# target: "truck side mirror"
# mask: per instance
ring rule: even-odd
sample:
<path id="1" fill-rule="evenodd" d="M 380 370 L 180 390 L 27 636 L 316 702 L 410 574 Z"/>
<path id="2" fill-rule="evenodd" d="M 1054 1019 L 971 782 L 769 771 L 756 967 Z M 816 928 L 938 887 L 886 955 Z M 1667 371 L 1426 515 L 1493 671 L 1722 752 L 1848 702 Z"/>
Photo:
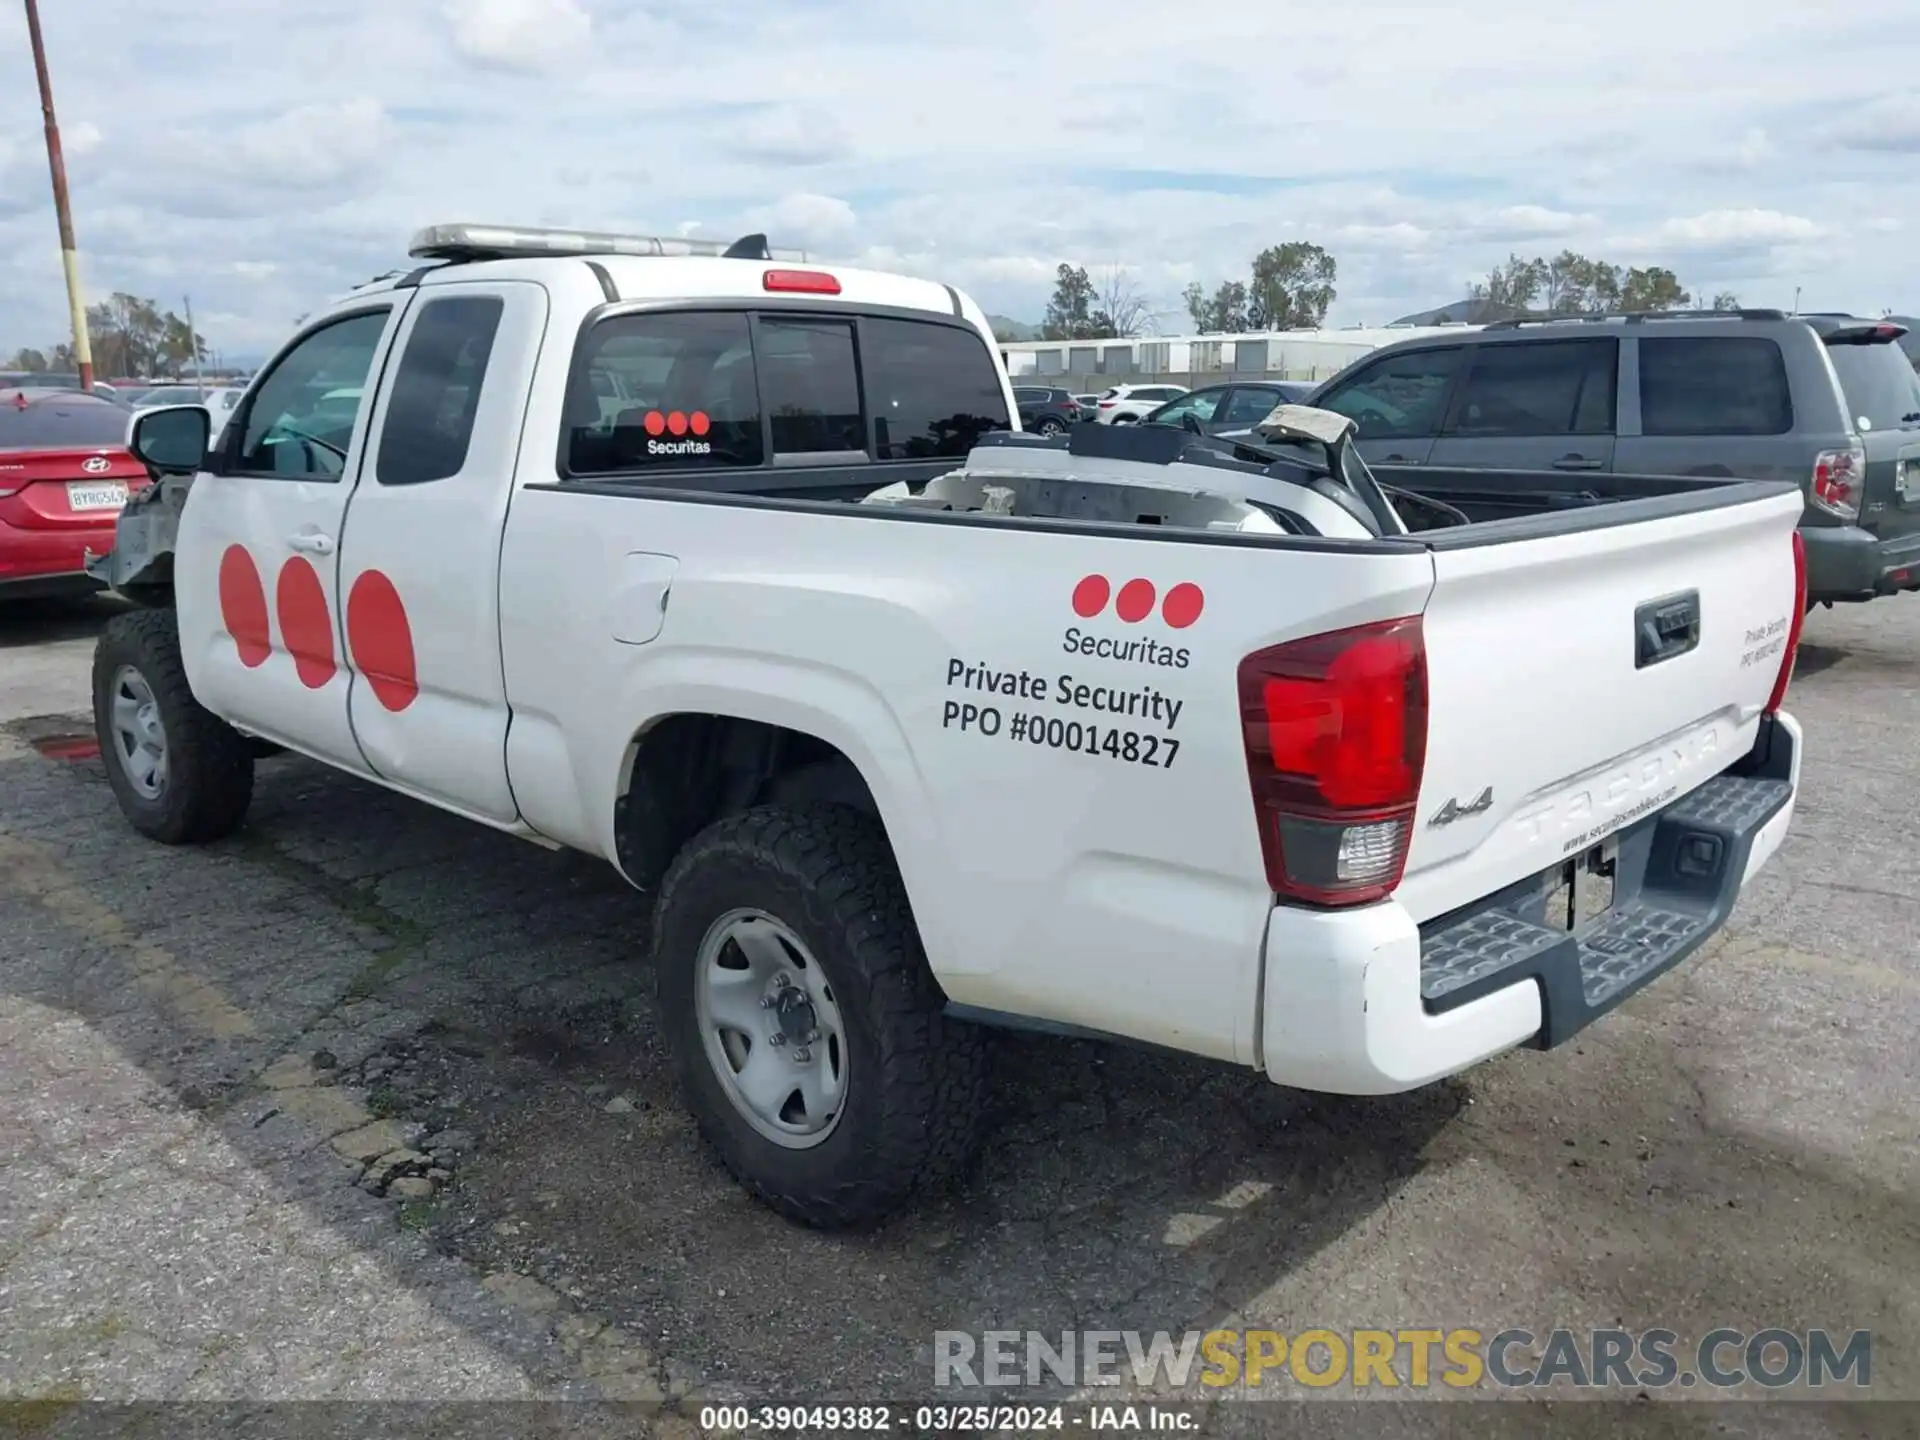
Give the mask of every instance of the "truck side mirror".
<path id="1" fill-rule="evenodd" d="M 204 466 L 211 432 L 211 417 L 205 408 L 194 404 L 161 408 L 139 415 L 133 424 L 129 447 L 154 475 L 193 475 Z"/>

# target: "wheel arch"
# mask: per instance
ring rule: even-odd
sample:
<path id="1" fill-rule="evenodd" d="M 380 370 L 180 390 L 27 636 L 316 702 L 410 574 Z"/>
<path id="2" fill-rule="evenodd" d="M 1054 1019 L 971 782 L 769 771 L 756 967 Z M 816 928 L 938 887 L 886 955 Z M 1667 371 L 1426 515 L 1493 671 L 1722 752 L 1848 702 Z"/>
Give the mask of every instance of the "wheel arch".
<path id="1" fill-rule="evenodd" d="M 865 811 L 880 820 L 936 970 L 940 924 L 930 908 L 935 848 L 927 792 L 903 730 L 878 695 L 848 683 L 831 685 L 827 694 L 801 699 L 773 682 L 749 692 L 693 686 L 662 694 L 654 715 L 625 731 L 612 785 L 613 803 L 605 817 L 607 852 L 629 883 L 651 892 L 680 848 L 705 826 L 757 805 L 834 803 Z M 806 678 L 817 691 L 826 677 L 810 672 Z"/>

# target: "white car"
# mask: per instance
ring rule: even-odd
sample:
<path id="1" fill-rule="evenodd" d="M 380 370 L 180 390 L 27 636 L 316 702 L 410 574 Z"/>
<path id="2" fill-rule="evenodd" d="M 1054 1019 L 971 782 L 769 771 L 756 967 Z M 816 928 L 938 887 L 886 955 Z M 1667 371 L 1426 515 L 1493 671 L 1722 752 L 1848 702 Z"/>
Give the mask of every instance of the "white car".
<path id="1" fill-rule="evenodd" d="M 212 432 L 216 438 L 231 418 L 245 392 L 236 387 L 199 387 L 188 384 L 157 387 L 131 397 L 135 417 L 153 410 L 183 405 L 197 405 L 207 410 L 212 420 Z"/>
<path id="2" fill-rule="evenodd" d="M 1122 385 L 1110 388 L 1101 394 L 1096 401 L 1095 421 L 1106 424 L 1139 422 L 1150 411 L 1187 393 L 1186 387 L 1175 385 L 1151 385 Z"/>
<path id="3" fill-rule="evenodd" d="M 1347 417 L 1281 406 L 1238 448 L 1166 427 L 1024 435 L 981 307 L 942 283 L 773 259 L 759 236 L 721 255 L 646 254 L 633 238 L 439 226 L 416 237 L 417 280 L 360 293 L 312 317 L 260 373 L 246 442 L 209 456 L 204 409 L 148 412 L 133 445 L 162 481 L 129 504 L 95 576 L 149 603 L 107 625 L 94 656 L 96 728 L 115 797 L 136 831 L 176 845 L 229 835 L 248 813 L 259 738 L 534 844 L 602 856 L 652 901 L 652 931 L 632 938 L 691 1112 L 744 1185 L 789 1216 L 822 1227 L 874 1220 L 968 1158 L 987 1107 L 987 1026 L 1131 1039 L 1243 1067 L 1287 1086 L 1364 1095 L 1413 1089 L 1517 1046 L 1556 1047 L 1700 947 L 1788 832 L 1800 775 L 1801 729 L 1783 707 L 1803 614 L 1802 496 L 1792 483 L 1581 475 L 1595 503 L 1568 508 L 1559 472 L 1423 470 L 1418 490 L 1383 491 L 1353 452 Z M 365 377 L 352 422 L 315 434 L 309 395 Z"/>

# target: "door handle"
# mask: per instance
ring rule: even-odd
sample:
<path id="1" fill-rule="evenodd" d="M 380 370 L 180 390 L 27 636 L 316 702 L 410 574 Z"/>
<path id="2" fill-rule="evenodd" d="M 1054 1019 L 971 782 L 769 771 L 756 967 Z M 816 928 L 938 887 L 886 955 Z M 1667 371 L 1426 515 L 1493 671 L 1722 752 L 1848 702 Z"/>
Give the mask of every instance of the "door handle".
<path id="1" fill-rule="evenodd" d="M 1604 462 L 1600 459 L 1587 457 L 1576 454 L 1568 454 L 1552 462 L 1552 467 L 1558 470 L 1585 471 L 1602 469 Z"/>
<path id="2" fill-rule="evenodd" d="M 1415 465 L 1422 463 L 1419 459 L 1409 458 L 1396 453 L 1383 456 L 1381 464 Z"/>
<path id="3" fill-rule="evenodd" d="M 290 548 L 298 552 L 325 555 L 331 554 L 334 549 L 334 542 L 331 536 L 315 531 L 304 531 L 289 537 L 287 541 Z"/>

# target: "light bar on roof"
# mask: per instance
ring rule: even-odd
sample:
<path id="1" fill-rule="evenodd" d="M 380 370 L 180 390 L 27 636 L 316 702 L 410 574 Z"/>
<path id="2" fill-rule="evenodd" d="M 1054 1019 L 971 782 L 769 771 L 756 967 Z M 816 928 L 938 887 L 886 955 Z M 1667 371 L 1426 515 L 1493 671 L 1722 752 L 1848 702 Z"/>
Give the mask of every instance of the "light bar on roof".
<path id="1" fill-rule="evenodd" d="M 724 257 L 730 242 L 696 239 L 461 223 L 428 226 L 415 233 L 407 251 L 412 258 L 457 261 L 491 258 L 615 255 L 705 257 Z M 803 250 L 770 249 L 767 255 L 752 258 L 805 261 L 807 257 Z"/>

